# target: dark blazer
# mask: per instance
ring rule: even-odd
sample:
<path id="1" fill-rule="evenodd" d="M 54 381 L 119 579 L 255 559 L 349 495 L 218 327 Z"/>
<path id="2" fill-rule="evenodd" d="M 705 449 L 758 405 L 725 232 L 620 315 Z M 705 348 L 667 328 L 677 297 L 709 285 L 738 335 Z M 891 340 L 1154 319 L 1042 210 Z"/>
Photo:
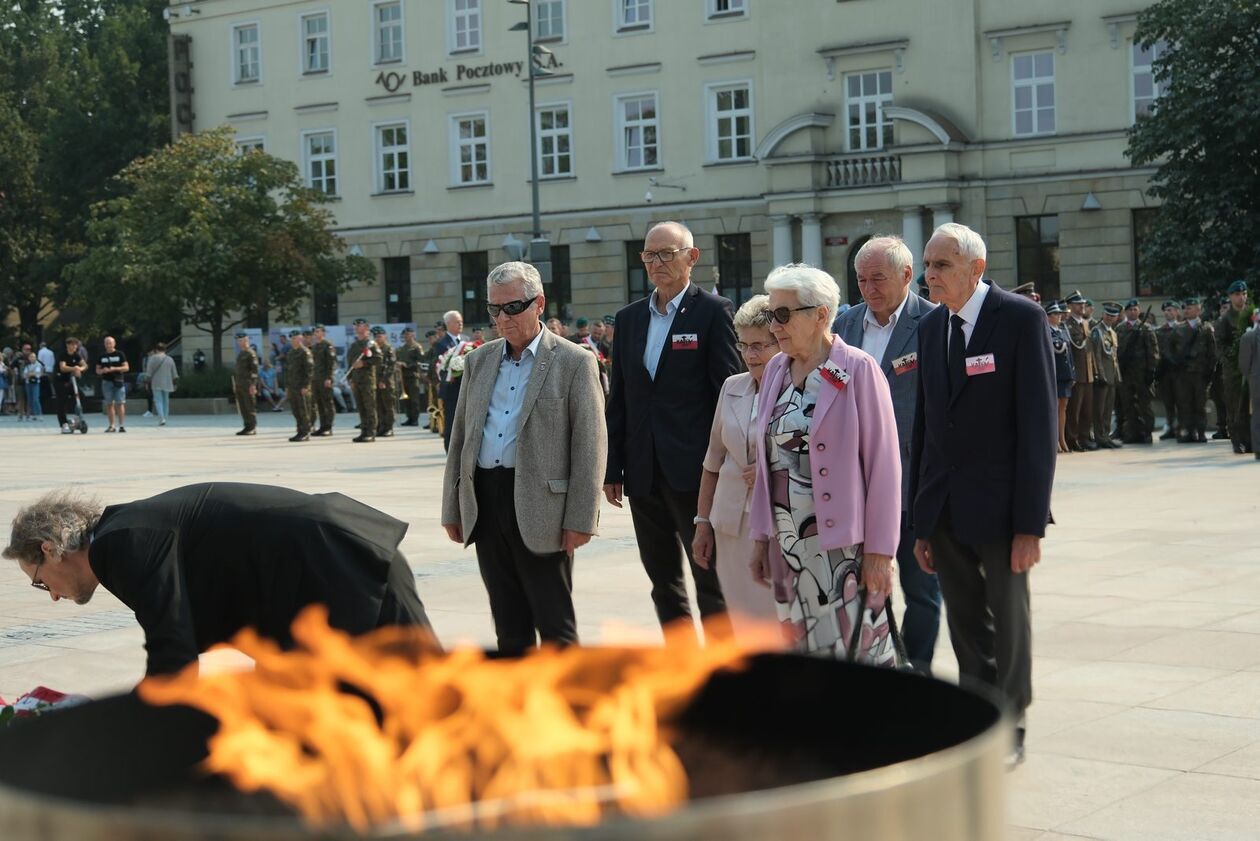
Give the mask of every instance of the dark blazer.
<path id="1" fill-rule="evenodd" d="M 132 609 L 145 632 L 149 675 L 178 671 L 215 643 L 226 641 L 240 629 L 250 627 L 286 646 L 291 645 L 290 624 L 302 607 L 315 602 L 326 604 L 331 626 L 356 634 L 376 628 L 391 563 L 408 525 L 339 493 L 312 495 L 273 486 L 230 483 L 208 483 L 181 487 L 144 500 L 107 507 L 93 532 L 88 562 L 103 586 Z"/>
<path id="2" fill-rule="evenodd" d="M 966 357 L 994 354 L 995 371 L 966 378 L 961 390 L 951 398 L 946 359 L 950 311 L 940 306 L 922 318 L 919 327 L 920 368 L 919 393 L 913 436 L 910 491 L 913 501 L 913 523 L 916 539 L 930 538 L 947 503 L 955 537 L 966 544 L 1006 541 L 1016 534 L 1043 536 L 1050 517 L 1050 502 L 1057 448 L 1057 407 L 1054 366 L 1047 317 L 1036 303 L 991 285 L 966 350 Z"/>
<path id="3" fill-rule="evenodd" d="M 677 492 L 698 492 L 713 417 L 724 380 L 743 368 L 735 347 L 732 302 L 706 291 L 693 281 L 683 296 L 665 341 L 654 381 L 643 363 L 650 313 L 650 297 L 633 302 L 616 313 L 607 413 L 609 449 L 605 484 L 623 484 L 627 496 L 650 496 L 656 462 L 662 466 L 665 482 Z M 680 334 L 696 334 L 696 349 L 674 349 L 672 338 Z"/>

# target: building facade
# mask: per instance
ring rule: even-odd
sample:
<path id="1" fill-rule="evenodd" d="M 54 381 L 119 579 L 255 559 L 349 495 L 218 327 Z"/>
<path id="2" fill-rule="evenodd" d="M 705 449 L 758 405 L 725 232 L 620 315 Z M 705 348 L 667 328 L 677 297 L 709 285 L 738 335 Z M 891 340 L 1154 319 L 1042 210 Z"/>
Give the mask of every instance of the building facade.
<path id="1" fill-rule="evenodd" d="M 171 5 L 173 116 L 177 132 L 232 125 L 242 149 L 258 148 L 298 163 L 310 185 L 332 194 L 339 235 L 379 266 L 378 282 L 306 306 L 309 321 L 435 321 L 445 309 L 463 309 L 470 323 L 483 323 L 486 269 L 519 255 L 531 236 L 530 119 L 536 123 L 542 231 L 554 246 L 547 307 L 552 315 L 599 317 L 649 290 L 637 253 L 649 225 L 663 219 L 681 219 L 695 232 L 702 255 L 696 279 L 739 302 L 755 292 L 772 266 L 795 260 L 819 265 L 836 276 L 848 301 L 858 299 L 851 260 L 866 236 L 900 233 L 918 256 L 934 225 L 954 219 L 978 229 L 989 243 L 989 275 L 1006 288 L 1031 279 L 1046 298 L 1079 289 L 1097 299 L 1160 296 L 1137 260 L 1149 209 L 1149 169 L 1133 168 L 1125 156 L 1126 131 L 1158 94 L 1151 72 L 1152 52 L 1133 44 L 1136 14 L 1145 0 L 966 0 L 532 0 L 533 41 L 546 47 L 533 116 L 529 115 L 527 42 L 524 5 L 506 0 L 378 0 L 336 4 L 323 0 L 198 0 Z M 187 335 L 190 352 L 204 338 Z"/>

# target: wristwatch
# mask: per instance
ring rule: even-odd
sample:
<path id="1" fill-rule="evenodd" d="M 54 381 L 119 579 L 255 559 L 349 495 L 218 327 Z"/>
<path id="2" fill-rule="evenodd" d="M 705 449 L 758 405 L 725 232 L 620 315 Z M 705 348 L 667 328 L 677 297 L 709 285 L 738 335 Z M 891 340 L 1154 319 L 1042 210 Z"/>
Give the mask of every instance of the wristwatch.
<path id="1" fill-rule="evenodd" d="M 709 519 L 705 517 L 697 515 L 693 520 L 693 525 L 698 525 L 702 523 L 712 525 Z"/>

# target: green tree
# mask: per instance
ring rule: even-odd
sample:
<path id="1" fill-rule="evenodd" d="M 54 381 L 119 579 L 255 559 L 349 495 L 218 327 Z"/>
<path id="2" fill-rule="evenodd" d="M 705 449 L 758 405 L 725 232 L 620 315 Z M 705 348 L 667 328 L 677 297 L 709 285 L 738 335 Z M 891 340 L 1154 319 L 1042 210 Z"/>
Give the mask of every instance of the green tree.
<path id="1" fill-rule="evenodd" d="M 1150 115 L 1139 118 L 1130 132 L 1128 154 L 1136 166 L 1155 165 L 1157 169 L 1149 194 L 1161 200 L 1146 255 L 1155 276 L 1174 294 L 1217 292 L 1227 281 L 1255 273 L 1260 261 L 1260 4 L 1252 0 L 1162 0 L 1139 14 L 1135 42 L 1166 45 L 1153 70 L 1163 90 Z"/>
<path id="2" fill-rule="evenodd" d="M 357 283 L 371 283 L 376 269 L 368 259 L 344 254 L 344 243 L 331 232 L 332 215 L 324 206 L 328 197 L 303 185 L 296 165 L 260 152 L 238 155 L 232 129 L 226 127 L 184 138 L 127 166 L 119 176 L 120 194 L 94 205 L 88 228 L 90 248 L 85 259 L 71 269 L 73 301 L 97 323 L 134 323 L 139 319 L 175 318 L 212 336 L 214 366 L 220 366 L 223 333 L 244 322 L 249 312 L 271 310 L 284 320 L 296 319 L 299 304 L 315 290 L 338 293 Z"/>

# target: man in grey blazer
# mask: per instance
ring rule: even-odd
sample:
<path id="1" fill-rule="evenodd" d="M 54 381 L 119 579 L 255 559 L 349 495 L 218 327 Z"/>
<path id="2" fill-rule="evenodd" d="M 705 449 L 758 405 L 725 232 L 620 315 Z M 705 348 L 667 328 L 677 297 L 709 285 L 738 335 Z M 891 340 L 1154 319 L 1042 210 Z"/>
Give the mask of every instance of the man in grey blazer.
<path id="1" fill-rule="evenodd" d="M 560 338 L 542 328 L 545 300 L 539 271 L 527 263 L 509 262 L 494 268 L 488 276 L 488 311 L 500 335 L 467 356 L 457 413 L 451 419 L 451 441 L 446 464 L 441 521 L 451 541 L 475 545 L 482 578 L 487 590 L 500 651 L 518 654 L 542 641 L 565 644 L 578 642 L 571 592 L 574 552 L 595 534 L 608 445 L 596 356 L 590 350 Z"/>
<path id="2" fill-rule="evenodd" d="M 918 326 L 920 318 L 937 306 L 909 290 L 913 272 L 913 254 L 898 236 L 882 236 L 869 239 L 858 252 L 855 262 L 859 289 L 865 301 L 837 317 L 833 331 L 847 344 L 863 349 L 879 362 L 891 389 L 902 464 L 903 489 L 901 538 L 897 554 L 900 582 L 907 602 L 901 629 L 909 658 L 920 671 L 929 672 L 939 627 L 941 594 L 938 578 L 923 571 L 913 556 L 914 538 L 910 528 L 909 463 L 918 388 Z"/>

